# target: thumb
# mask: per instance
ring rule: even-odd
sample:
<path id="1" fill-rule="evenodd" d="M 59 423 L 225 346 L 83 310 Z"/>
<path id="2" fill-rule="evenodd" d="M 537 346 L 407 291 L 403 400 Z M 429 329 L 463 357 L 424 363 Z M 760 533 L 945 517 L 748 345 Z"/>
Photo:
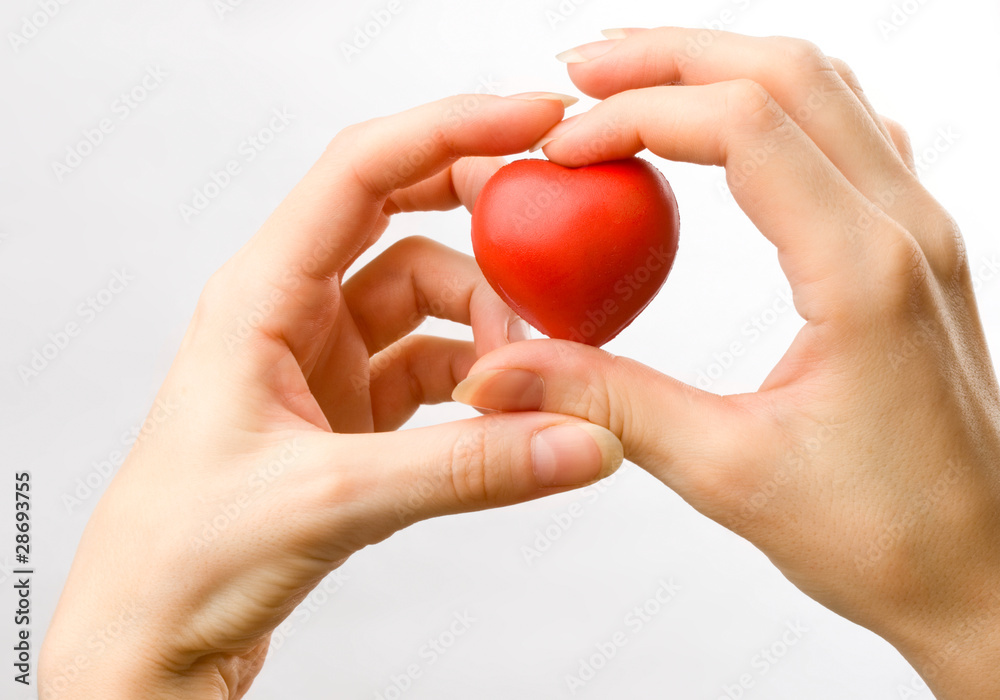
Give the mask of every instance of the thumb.
<path id="1" fill-rule="evenodd" d="M 385 433 L 335 436 L 340 454 L 355 456 L 352 461 L 363 462 L 350 471 L 363 474 L 363 480 L 378 480 L 365 489 L 371 496 L 369 517 L 398 529 L 427 518 L 514 504 L 593 483 L 615 472 L 624 460 L 621 442 L 608 430 L 574 418 L 536 413 L 506 415 L 493 415 L 431 427 Z"/>
<path id="2" fill-rule="evenodd" d="M 736 482 L 751 483 L 760 463 L 758 446 L 764 431 L 740 397 L 719 397 L 683 383 L 642 364 L 589 346 L 560 340 L 534 340 L 507 345 L 480 358 L 453 392 L 454 400 L 483 409 L 502 411 L 541 411 L 571 415 L 609 428 L 623 443 L 625 456 L 657 477 L 702 512 L 719 518 L 731 504 L 725 502 L 739 491 Z"/>

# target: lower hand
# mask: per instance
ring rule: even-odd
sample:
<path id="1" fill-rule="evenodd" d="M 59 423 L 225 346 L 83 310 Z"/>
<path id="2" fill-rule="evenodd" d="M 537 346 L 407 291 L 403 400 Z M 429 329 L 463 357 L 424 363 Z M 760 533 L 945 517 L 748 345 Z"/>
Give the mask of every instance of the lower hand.
<path id="1" fill-rule="evenodd" d="M 525 150 L 563 116 L 559 96 L 533 95 L 517 98 L 461 96 L 349 128 L 335 138 L 323 156 L 251 241 L 210 280 L 141 437 L 98 506 L 87 527 L 44 646 L 39 672 L 41 698 L 239 698 L 245 693 L 265 659 L 270 633 L 324 576 L 357 551 L 420 519 L 524 501 L 598 480 L 621 462 L 621 445 L 608 431 L 575 418 L 557 415 L 490 416 L 429 428 L 395 432 L 420 404 L 445 401 L 478 355 L 527 335 L 520 322 L 487 285 L 473 259 L 423 239 L 404 239 L 344 282 L 347 269 L 384 231 L 391 215 L 404 211 L 470 206 L 484 182 L 504 162 L 498 156 Z M 472 325 L 476 343 L 408 335 L 428 314 Z"/>

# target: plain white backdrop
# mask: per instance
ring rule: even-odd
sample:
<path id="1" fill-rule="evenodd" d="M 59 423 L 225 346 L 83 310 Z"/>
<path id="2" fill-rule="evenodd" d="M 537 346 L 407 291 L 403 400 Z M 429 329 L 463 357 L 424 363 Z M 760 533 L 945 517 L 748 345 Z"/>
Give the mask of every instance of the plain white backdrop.
<path id="1" fill-rule="evenodd" d="M 0 422 L 3 483 L 12 488 L 14 471 L 31 470 L 35 478 L 33 635 L 43 636 L 85 523 L 166 373 L 205 280 L 255 231 L 341 127 L 459 92 L 575 91 L 554 53 L 598 38 L 603 27 L 660 25 L 714 26 L 755 35 L 784 34 L 805 37 L 854 66 L 876 108 L 907 126 L 922 164 L 922 178 L 959 221 L 965 233 L 991 348 L 1000 349 L 1000 242 L 995 221 L 1000 10 L 993 0 L 903 0 L 657 2 L 646 0 L 359 1 L 195 0 L 171 3 L 8 0 L 0 14 L 0 86 L 5 104 L 0 116 Z M 505 510 L 422 523 L 355 557 L 298 609 L 280 634 L 249 698 L 679 698 L 703 700 L 740 696 L 732 685 L 749 676 L 744 699 L 930 698 L 900 655 L 874 635 L 828 612 L 797 591 L 750 544 L 704 518 L 632 464 L 608 484 Z M 608 348 L 678 377 L 726 393 L 755 390 L 802 323 L 780 300 L 786 286 L 772 248 L 743 216 L 725 189 L 723 171 L 652 159 L 674 186 L 682 216 L 680 253 L 669 281 L 649 309 Z M 403 236 L 422 234 L 471 253 L 467 212 L 400 216 L 363 262 Z M 0 610 L 12 610 L 13 496 L 0 498 Z M 626 642 L 575 695 L 566 679 L 619 632 Z M 24 370 L 70 322 L 80 331 L 34 375 Z M 419 411 L 411 426 L 469 417 L 471 410 L 447 404 Z M 14 686 L 6 650 L 0 656 L 0 697 L 33 697 Z M 431 320 L 422 331 L 464 336 L 465 329 Z M 239 170 L 223 188 L 210 185 L 231 160 Z M 2 615 L 0 647 L 10 649 L 12 618 Z M 747 351 L 731 363 L 722 353 L 737 340 Z M 398 678 L 414 664 L 420 676 L 406 684 Z M 191 562 L 179 561 L 173 575 L 182 578 Z M 569 115 L 594 103 L 585 98 Z"/>

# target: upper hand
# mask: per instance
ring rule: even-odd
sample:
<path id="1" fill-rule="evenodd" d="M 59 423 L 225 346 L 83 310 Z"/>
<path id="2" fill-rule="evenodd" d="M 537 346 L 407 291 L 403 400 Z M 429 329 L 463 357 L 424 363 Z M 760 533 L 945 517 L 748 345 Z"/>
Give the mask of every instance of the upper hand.
<path id="1" fill-rule="evenodd" d="M 725 167 L 730 188 L 740 206 L 775 248 L 805 326 L 756 393 L 732 396 L 707 394 L 639 364 L 587 346 L 555 340 L 511 344 L 478 361 L 454 398 L 485 409 L 558 411 L 606 426 L 622 439 L 627 457 L 656 475 L 697 509 L 755 543 L 804 593 L 885 637 L 905 654 L 942 697 L 994 697 L 1000 684 L 995 660 L 1000 646 L 1000 417 L 1000 396 L 979 319 L 961 236 L 953 219 L 917 180 L 908 139 L 898 125 L 877 115 L 848 67 L 805 41 L 671 28 L 629 31 L 623 40 L 588 45 L 566 55 L 573 81 L 586 93 L 604 100 L 589 112 L 559 124 L 542 141 L 547 157 L 568 166 L 626 157 L 646 148 L 665 158 Z"/>

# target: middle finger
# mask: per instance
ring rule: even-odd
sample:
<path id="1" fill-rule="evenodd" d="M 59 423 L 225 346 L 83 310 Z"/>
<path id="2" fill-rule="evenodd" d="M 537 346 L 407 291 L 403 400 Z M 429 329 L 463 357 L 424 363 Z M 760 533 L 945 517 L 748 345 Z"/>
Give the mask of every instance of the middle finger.
<path id="1" fill-rule="evenodd" d="M 473 258 L 426 238 L 412 237 L 399 241 L 344 283 L 343 290 L 344 300 L 371 356 L 385 348 L 419 326 L 428 315 L 472 326 L 478 352 L 484 354 L 510 342 L 527 338 L 526 325 L 496 294 L 485 280 Z"/>

